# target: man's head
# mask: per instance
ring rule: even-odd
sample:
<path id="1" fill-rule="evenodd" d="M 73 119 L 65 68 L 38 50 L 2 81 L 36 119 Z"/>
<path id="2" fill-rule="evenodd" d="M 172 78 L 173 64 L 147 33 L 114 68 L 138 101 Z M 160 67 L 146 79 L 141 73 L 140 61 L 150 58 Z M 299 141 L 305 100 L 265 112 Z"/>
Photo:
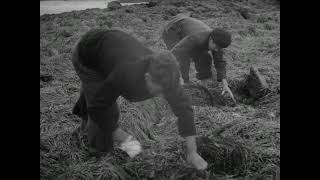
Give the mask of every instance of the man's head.
<path id="1" fill-rule="evenodd" d="M 159 53 L 146 56 L 145 58 L 149 60 L 149 64 L 146 74 L 145 72 L 145 77 L 146 85 L 149 91 L 152 95 L 158 95 L 173 88 L 179 84 L 180 76 L 179 70 L 179 66 L 173 54 L 168 51 L 160 53 Z"/>
<path id="2" fill-rule="evenodd" d="M 228 32 L 220 28 L 215 28 L 210 34 L 208 44 L 209 50 L 218 51 L 219 49 L 228 47 L 231 43 L 231 34 Z"/>

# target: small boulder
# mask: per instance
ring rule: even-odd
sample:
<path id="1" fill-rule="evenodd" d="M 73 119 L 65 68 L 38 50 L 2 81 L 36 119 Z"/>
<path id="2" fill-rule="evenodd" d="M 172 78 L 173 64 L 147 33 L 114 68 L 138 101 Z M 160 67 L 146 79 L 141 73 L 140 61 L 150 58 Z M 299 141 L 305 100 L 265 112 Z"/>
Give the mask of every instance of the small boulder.
<path id="1" fill-rule="evenodd" d="M 192 13 L 191 16 L 191 17 L 199 19 L 200 18 L 202 17 L 200 15 L 196 13 Z"/>
<path id="2" fill-rule="evenodd" d="M 129 8 L 125 9 L 125 12 L 129 13 L 133 13 L 134 12 L 133 9 Z"/>
<path id="3" fill-rule="evenodd" d="M 53 80 L 53 76 L 49 74 L 40 74 L 40 81 L 44 82 L 48 82 Z"/>
<path id="4" fill-rule="evenodd" d="M 150 8 L 156 6 L 158 4 L 158 0 L 151 0 L 145 5 Z"/>
<path id="5" fill-rule="evenodd" d="M 170 8 L 166 10 L 165 11 L 166 14 L 171 16 L 175 16 L 180 13 L 179 9 L 177 8 Z"/>
<path id="6" fill-rule="evenodd" d="M 113 23 L 111 21 L 106 21 L 104 24 L 108 26 L 110 29 L 113 25 Z"/>
<path id="7" fill-rule="evenodd" d="M 192 6 L 188 6 L 187 5 L 186 10 L 191 11 L 195 11 L 195 8 Z"/>
<path id="8" fill-rule="evenodd" d="M 122 6 L 120 2 L 116 1 L 112 1 L 108 3 L 107 7 L 109 10 L 113 10 L 120 9 Z"/>
<path id="9" fill-rule="evenodd" d="M 165 20 L 169 20 L 169 17 L 167 15 L 163 15 L 163 19 Z"/>
<path id="10" fill-rule="evenodd" d="M 260 73 L 257 68 L 251 66 L 249 75 L 247 76 L 246 83 L 246 88 L 248 91 L 251 97 L 257 99 L 263 96 L 270 91 L 269 87 L 265 79 Z"/>
<path id="11" fill-rule="evenodd" d="M 240 15 L 245 19 L 250 19 L 250 14 L 248 9 L 246 8 L 240 8 L 239 11 Z"/>
<path id="12" fill-rule="evenodd" d="M 71 32 L 65 29 L 61 30 L 63 31 L 60 31 L 60 35 L 64 37 L 70 37 L 73 35 L 70 33 Z"/>
<path id="13" fill-rule="evenodd" d="M 132 19 L 131 22 L 133 24 L 141 24 L 145 22 L 140 18 L 136 17 Z"/>
<path id="14" fill-rule="evenodd" d="M 177 7 L 186 6 L 186 4 L 185 0 L 172 0 L 171 3 L 173 5 Z"/>

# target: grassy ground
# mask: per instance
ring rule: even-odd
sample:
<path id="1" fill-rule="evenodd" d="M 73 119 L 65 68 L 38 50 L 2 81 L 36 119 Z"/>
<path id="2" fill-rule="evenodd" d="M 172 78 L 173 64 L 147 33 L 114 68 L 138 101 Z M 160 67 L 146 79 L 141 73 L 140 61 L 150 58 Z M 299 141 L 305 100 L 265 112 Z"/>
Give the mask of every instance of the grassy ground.
<path id="1" fill-rule="evenodd" d="M 77 180 L 82 179 L 202 179 L 270 179 L 279 171 L 280 165 L 280 7 L 272 2 L 260 0 L 242 1 L 226 1 L 206 0 L 194 1 L 164 0 L 162 4 L 149 8 L 144 5 L 136 5 L 112 11 L 105 9 L 95 9 L 71 12 L 54 15 L 40 15 L 40 178 L 44 180 L 55 179 Z M 144 146 L 144 153 L 132 159 L 118 149 L 111 154 L 98 159 L 89 156 L 85 148 L 72 133 L 80 125 L 80 119 L 71 114 L 71 110 L 79 95 L 79 79 L 76 75 L 70 62 L 72 49 L 81 36 L 90 29 L 96 27 L 111 27 L 123 29 L 134 36 L 147 46 L 156 51 L 166 48 L 160 37 L 160 31 L 164 24 L 179 12 L 191 12 L 193 16 L 202 20 L 213 27 L 222 27 L 233 33 L 233 43 L 226 51 L 225 57 L 228 62 L 228 81 L 235 84 L 242 79 L 244 74 L 248 73 L 250 66 L 256 66 L 269 84 L 272 92 L 262 99 L 251 104 L 240 103 L 234 107 L 220 101 L 219 90 L 214 83 L 208 84 L 209 90 L 214 96 L 214 106 L 211 106 L 208 95 L 201 89 L 186 87 L 186 91 L 192 95 L 196 124 L 199 134 L 203 138 L 198 139 L 199 150 L 202 155 L 209 163 L 209 169 L 204 172 L 194 170 L 191 166 L 186 164 L 182 146 L 182 140 L 177 136 L 176 117 L 172 114 L 165 101 L 159 98 L 155 98 L 139 103 L 130 103 L 122 98 L 118 99 L 121 111 L 120 125 L 129 132 L 137 136 Z M 195 72 L 192 66 L 191 80 L 195 80 Z"/>

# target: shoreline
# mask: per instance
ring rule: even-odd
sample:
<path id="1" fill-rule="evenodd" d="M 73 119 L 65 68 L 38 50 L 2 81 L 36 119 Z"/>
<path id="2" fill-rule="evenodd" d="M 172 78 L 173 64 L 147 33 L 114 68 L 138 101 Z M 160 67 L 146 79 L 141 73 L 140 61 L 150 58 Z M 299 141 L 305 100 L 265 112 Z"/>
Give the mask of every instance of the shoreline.
<path id="1" fill-rule="evenodd" d="M 90 9 L 98 8 L 99 9 L 103 9 L 107 8 L 108 3 L 112 1 L 113 0 L 96 0 L 92 1 L 84 0 L 79 0 L 65 1 L 61 0 L 57 1 L 51 0 L 43 0 L 41 1 L 40 2 L 40 16 L 47 14 L 60 14 L 60 13 L 76 11 Z M 146 4 L 149 2 L 145 2 L 148 0 L 119 0 L 122 6 L 128 6 L 138 4 Z"/>

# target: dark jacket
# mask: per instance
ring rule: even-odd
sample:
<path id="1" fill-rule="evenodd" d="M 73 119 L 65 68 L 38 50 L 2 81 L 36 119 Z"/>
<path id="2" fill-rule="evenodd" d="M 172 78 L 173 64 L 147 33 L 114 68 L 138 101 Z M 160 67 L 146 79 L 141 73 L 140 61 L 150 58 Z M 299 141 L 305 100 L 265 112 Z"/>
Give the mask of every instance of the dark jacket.
<path id="1" fill-rule="evenodd" d="M 146 72 L 149 64 L 149 60 L 142 57 L 155 53 L 131 36 L 119 30 L 109 30 L 97 29 L 89 32 L 81 39 L 76 48 L 74 55 L 78 55 L 78 58 L 73 58 L 73 63 L 84 87 L 84 91 L 88 93 L 87 97 L 88 113 L 93 122 L 98 122 L 105 121 L 107 116 L 107 110 L 111 105 L 115 103 L 118 97 L 122 96 L 128 100 L 133 102 L 146 100 L 153 97 L 146 88 L 144 75 Z M 178 118 L 178 127 L 181 137 L 190 136 L 196 134 L 193 111 L 190 99 L 183 91 L 181 86 L 177 85 L 175 89 L 167 92 L 163 95 L 170 105 L 174 113 Z M 89 85 L 94 83 L 94 87 Z"/>
<path id="2" fill-rule="evenodd" d="M 203 54 L 208 53 L 208 42 L 209 36 L 212 30 L 210 27 L 201 21 L 187 16 L 179 15 L 169 22 L 164 29 L 162 36 L 167 46 L 172 52 L 176 57 L 180 64 L 182 74 L 189 71 L 184 68 L 190 68 L 188 64 L 189 64 L 190 59 L 196 59 Z M 217 52 L 211 51 L 213 57 L 214 63 L 217 73 L 217 79 L 219 82 L 224 78 L 226 78 L 226 62 L 223 58 L 223 50 Z M 205 71 L 208 67 L 203 67 L 198 70 L 204 69 Z M 202 64 L 206 65 L 209 63 L 204 63 Z"/>

